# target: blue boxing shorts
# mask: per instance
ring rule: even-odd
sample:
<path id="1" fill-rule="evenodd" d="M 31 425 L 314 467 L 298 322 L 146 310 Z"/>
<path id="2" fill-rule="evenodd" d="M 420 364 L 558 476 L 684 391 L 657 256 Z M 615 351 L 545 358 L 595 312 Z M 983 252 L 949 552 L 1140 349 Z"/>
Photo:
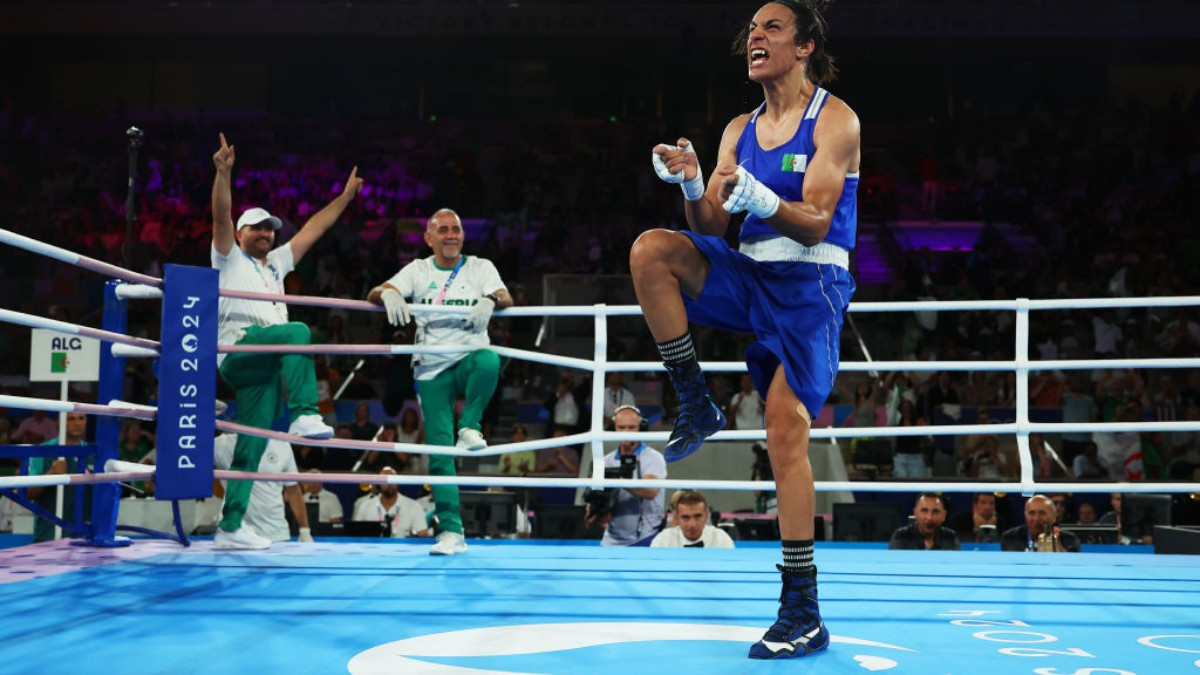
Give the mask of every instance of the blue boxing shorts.
<path id="1" fill-rule="evenodd" d="M 836 264 L 799 261 L 759 261 L 729 247 L 722 238 L 684 231 L 709 262 L 711 267 L 700 296 L 695 300 L 683 295 L 688 320 L 708 327 L 754 335 L 756 340 L 746 351 L 745 360 L 757 391 L 765 399 L 778 365 L 783 364 L 787 382 L 814 419 L 832 391 L 840 359 L 840 338 L 844 315 L 856 286 L 850 271 Z"/>

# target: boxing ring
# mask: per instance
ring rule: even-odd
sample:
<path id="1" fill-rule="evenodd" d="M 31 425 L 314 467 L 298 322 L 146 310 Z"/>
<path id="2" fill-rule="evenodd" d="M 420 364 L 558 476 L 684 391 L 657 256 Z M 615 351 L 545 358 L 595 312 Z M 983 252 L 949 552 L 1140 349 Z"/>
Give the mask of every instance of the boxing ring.
<path id="1" fill-rule="evenodd" d="M 818 543 L 822 612 L 833 635 L 831 650 L 797 662 L 750 662 L 745 651 L 773 619 L 778 591 L 778 544 L 741 541 L 735 550 L 602 548 L 595 542 L 473 539 L 467 556 L 430 557 L 427 542 L 359 540 L 277 544 L 267 551 L 214 552 L 209 541 L 190 541 L 182 530 L 132 542 L 116 534 L 117 482 L 156 477 L 159 499 L 207 498 L 214 479 L 301 480 L 305 475 L 223 472 L 212 467 L 212 438 L 216 431 L 244 433 L 328 448 L 481 456 L 583 443 L 591 454 L 591 475 L 581 478 L 322 474 L 323 482 L 535 487 L 642 487 L 769 491 L 774 485 L 758 481 L 605 479 L 601 460 L 605 443 L 631 438 L 663 443 L 668 432 L 625 434 L 603 431 L 600 406 L 592 406 L 589 431 L 571 436 L 499 445 L 477 452 L 402 443 L 304 439 L 215 419 L 216 353 L 279 351 L 368 355 L 414 353 L 404 345 L 216 346 L 217 295 L 280 301 L 280 297 L 217 290 L 215 270 L 167 265 L 163 279 L 143 276 L 0 229 L 0 241 L 118 279 L 106 286 L 102 331 L 2 309 L 0 321 L 104 339 L 98 405 L 0 395 L 0 406 L 98 415 L 94 473 L 0 478 L 6 497 L 32 485 L 91 485 L 90 521 L 63 523 L 77 538 L 0 550 L 0 599 L 8 615 L 0 630 L 6 672 L 77 672 L 102 660 L 118 672 L 208 672 L 501 673 L 660 672 L 666 669 L 706 673 L 775 672 L 1014 673 L 1188 673 L 1200 669 L 1200 573 L 1193 558 L 1117 552 L 1054 556 L 975 550 L 956 552 L 888 551 L 866 544 Z M 1200 367 L 1200 359 L 1028 360 L 1030 311 L 1087 307 L 1196 306 L 1200 297 L 853 304 L 851 312 L 996 310 L 1015 312 L 1015 361 L 842 362 L 842 371 L 984 370 L 1017 372 L 1016 420 L 1006 424 L 812 429 L 813 439 L 987 433 L 1016 435 L 1021 476 L 1008 482 L 818 481 L 818 491 L 1191 492 L 1195 483 L 1048 483 L 1035 481 L 1028 439 L 1033 432 L 1200 430 L 1200 422 L 1040 423 L 1029 421 L 1028 375 L 1031 370 Z M 591 360 L 495 346 L 500 355 L 591 371 L 593 400 L 600 400 L 605 372 L 659 371 L 660 362 L 607 362 L 608 317 L 641 313 L 637 307 L 598 306 L 509 308 L 496 316 L 593 316 L 596 346 Z M 115 462 L 119 418 L 157 419 L 159 465 L 149 468 Z M 160 385 L 155 407 L 121 401 L 121 371 L 128 358 L 156 358 Z M 163 333 L 157 341 L 124 336 L 126 302 L 160 299 Z M 283 295 L 287 303 L 381 312 L 367 302 Z M 764 430 L 719 432 L 712 440 L 764 440 Z M 742 372 L 742 362 L 705 362 L 708 372 Z"/>

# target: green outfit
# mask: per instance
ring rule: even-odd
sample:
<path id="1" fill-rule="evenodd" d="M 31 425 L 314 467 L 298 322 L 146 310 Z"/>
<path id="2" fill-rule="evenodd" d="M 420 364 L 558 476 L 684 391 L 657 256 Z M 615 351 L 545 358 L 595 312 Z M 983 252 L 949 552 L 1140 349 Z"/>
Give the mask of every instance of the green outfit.
<path id="1" fill-rule="evenodd" d="M 74 519 L 74 503 L 77 486 L 47 486 L 41 494 L 33 501 L 50 513 L 55 513 L 57 490 L 64 488 L 62 518 L 68 522 Z M 34 524 L 33 537 L 33 543 L 54 540 L 54 524 L 45 518 L 37 517 Z M 56 459 L 52 457 L 30 457 L 28 464 L 28 475 L 43 475 L 52 465 Z M 66 457 L 67 473 L 78 473 L 78 457 Z M 42 445 L 59 445 L 58 438 L 39 444 Z"/>
<path id="2" fill-rule="evenodd" d="M 302 415 L 318 414 L 318 399 L 313 356 L 306 354 L 270 354 L 237 353 L 227 355 L 219 366 L 219 373 L 236 392 L 237 422 L 266 430 L 282 414 L 285 394 L 292 422 Z M 306 324 L 297 321 L 269 326 L 248 326 L 237 345 L 307 345 L 311 343 L 311 332 Z M 251 481 L 228 481 L 220 529 L 232 532 L 240 528 L 248 506 L 252 485 Z M 256 471 L 266 447 L 267 439 L 238 434 L 231 471 Z"/>
<path id="3" fill-rule="evenodd" d="M 471 353 L 433 378 L 417 382 L 418 397 L 425 423 L 426 443 L 430 445 L 454 446 L 456 442 L 454 415 L 457 396 L 463 395 L 465 403 L 458 427 L 481 430 L 481 418 L 497 387 L 500 365 L 500 355 L 489 349 L 480 349 Z M 459 488 L 455 485 L 431 486 L 439 530 L 463 533 L 460 511 Z M 429 475 L 456 476 L 454 456 L 431 454 L 429 458 Z"/>

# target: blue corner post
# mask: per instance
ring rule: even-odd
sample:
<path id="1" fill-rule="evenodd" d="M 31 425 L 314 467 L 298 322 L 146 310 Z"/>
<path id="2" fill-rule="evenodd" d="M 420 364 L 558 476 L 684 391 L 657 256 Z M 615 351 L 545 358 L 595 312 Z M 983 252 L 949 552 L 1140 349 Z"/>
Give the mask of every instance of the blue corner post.
<path id="1" fill-rule="evenodd" d="M 218 272 L 214 269 L 169 264 L 164 266 L 164 290 L 162 302 L 162 326 L 159 368 L 156 499 L 203 499 L 212 495 L 217 363 Z"/>
<path id="2" fill-rule="evenodd" d="M 92 485 L 92 499 L 91 520 L 87 528 L 88 536 L 79 544 L 100 547 L 117 547 L 130 545 L 131 539 L 115 535 L 121 487 L 113 482 Z M 101 350 L 98 390 L 98 403 L 105 404 L 114 399 L 124 400 L 124 374 L 125 358 L 112 356 L 111 344 L 104 343 Z M 97 416 L 95 470 L 100 473 L 108 459 L 117 459 L 121 420 L 117 416 Z M 119 282 L 110 281 L 105 284 L 102 325 L 104 330 L 123 334 L 127 333 L 127 301 L 118 298 L 115 291 Z"/>

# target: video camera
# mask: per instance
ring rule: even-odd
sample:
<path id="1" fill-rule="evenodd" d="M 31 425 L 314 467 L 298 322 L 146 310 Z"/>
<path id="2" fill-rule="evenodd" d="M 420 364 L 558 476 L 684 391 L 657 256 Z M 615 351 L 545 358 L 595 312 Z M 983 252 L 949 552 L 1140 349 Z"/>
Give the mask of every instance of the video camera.
<path id="1" fill-rule="evenodd" d="M 599 490 L 586 489 L 583 494 L 583 501 L 590 509 L 592 516 L 602 517 L 611 513 L 616 503 L 619 488 L 610 487 Z M 612 479 L 619 478 L 630 479 L 634 477 L 639 462 L 635 455 L 618 454 L 620 466 L 616 468 L 605 467 L 605 479 Z"/>

